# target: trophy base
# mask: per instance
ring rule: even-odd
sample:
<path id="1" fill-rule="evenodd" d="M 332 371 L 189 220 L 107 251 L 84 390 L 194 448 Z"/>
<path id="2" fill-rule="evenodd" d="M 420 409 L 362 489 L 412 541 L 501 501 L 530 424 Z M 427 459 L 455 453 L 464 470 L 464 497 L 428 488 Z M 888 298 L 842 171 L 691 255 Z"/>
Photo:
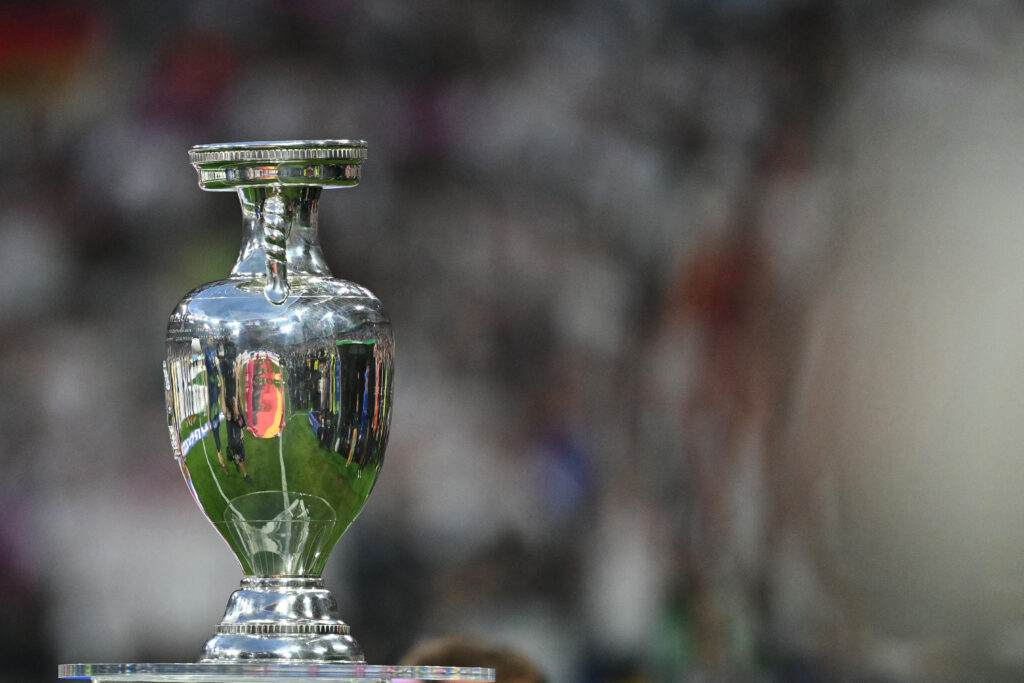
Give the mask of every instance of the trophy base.
<path id="1" fill-rule="evenodd" d="M 385 683 L 393 681 L 472 681 L 490 683 L 495 680 L 494 670 L 487 668 L 371 665 L 365 663 L 361 649 L 349 634 L 347 625 L 337 616 L 337 602 L 317 577 L 279 578 L 245 577 L 239 590 L 233 593 L 216 635 L 207 642 L 200 663 L 83 663 L 58 665 L 58 678 L 88 680 L 98 683 L 266 683 L 270 681 L 287 681 L 291 683 Z"/>
<path id="2" fill-rule="evenodd" d="M 245 577 L 229 600 L 223 619 L 216 629 L 216 634 L 203 646 L 200 663 L 262 661 L 338 663 L 365 663 L 361 648 L 349 632 L 349 627 L 338 615 L 337 602 L 319 577 Z"/>
<path id="3" fill-rule="evenodd" d="M 354 664 L 236 663 L 148 663 L 126 664 L 66 664 L 58 666 L 58 677 L 64 679 L 90 680 L 94 683 L 128 682 L 133 683 L 266 683 L 270 681 L 287 681 L 291 683 L 341 683 L 346 681 L 356 683 L 385 683 L 393 681 L 474 681 L 487 683 L 495 680 L 493 669 L 485 668 L 411 666 L 397 666 Z"/>

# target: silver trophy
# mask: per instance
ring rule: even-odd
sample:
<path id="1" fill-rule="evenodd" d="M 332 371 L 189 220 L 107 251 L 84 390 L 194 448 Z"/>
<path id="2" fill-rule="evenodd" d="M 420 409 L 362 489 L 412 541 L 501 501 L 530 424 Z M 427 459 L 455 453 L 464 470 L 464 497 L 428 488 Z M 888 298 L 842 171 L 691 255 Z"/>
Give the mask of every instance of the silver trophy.
<path id="1" fill-rule="evenodd" d="M 238 558 L 245 576 L 196 664 L 62 664 L 59 675 L 95 680 L 232 681 L 284 678 L 291 680 L 494 680 L 491 669 L 369 666 L 320 576 L 331 551 L 365 504 L 380 472 L 388 439 L 394 380 L 394 341 L 390 322 L 379 300 L 364 287 L 333 277 L 320 248 L 317 213 L 322 189 L 357 186 L 368 146 L 362 141 L 320 140 L 200 145 L 188 151 L 203 190 L 238 192 L 243 216 L 243 236 L 238 258 L 228 277 L 198 287 L 184 297 L 170 315 L 164 376 L 169 432 L 174 455 L 195 500 Z"/>

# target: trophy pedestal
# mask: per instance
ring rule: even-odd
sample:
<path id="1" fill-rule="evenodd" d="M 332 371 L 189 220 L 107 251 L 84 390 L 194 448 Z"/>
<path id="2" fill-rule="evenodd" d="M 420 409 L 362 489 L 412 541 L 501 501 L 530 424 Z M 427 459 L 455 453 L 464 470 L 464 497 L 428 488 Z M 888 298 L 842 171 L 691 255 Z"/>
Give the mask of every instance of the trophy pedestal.
<path id="1" fill-rule="evenodd" d="M 395 681 L 465 681 L 494 682 L 494 670 L 482 668 L 368 665 L 364 664 L 270 663 L 204 663 L 81 664 L 67 664 L 58 666 L 58 677 L 66 679 L 91 680 L 95 683 L 129 682 L 134 683 L 266 683 L 270 681 L 287 681 L 291 683 L 340 683 L 344 682 L 365 683 L 381 683 Z"/>
<path id="2" fill-rule="evenodd" d="M 204 646 L 200 660 L 204 663 L 272 660 L 278 662 L 300 662 L 316 661 L 336 663 L 365 663 L 361 649 L 338 614 L 337 603 L 320 578 L 268 578 L 246 577 L 230 598 L 223 619 L 216 629 L 216 633 Z"/>

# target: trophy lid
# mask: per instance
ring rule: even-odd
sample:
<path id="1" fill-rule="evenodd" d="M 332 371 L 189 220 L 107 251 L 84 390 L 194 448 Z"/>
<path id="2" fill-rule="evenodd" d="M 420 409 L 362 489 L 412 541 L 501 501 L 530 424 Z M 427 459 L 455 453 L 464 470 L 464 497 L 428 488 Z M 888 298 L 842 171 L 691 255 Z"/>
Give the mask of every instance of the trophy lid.
<path id="1" fill-rule="evenodd" d="M 265 141 L 207 144 L 194 146 L 189 151 L 189 161 L 197 170 L 201 189 L 216 191 L 232 190 L 238 187 L 268 185 L 289 185 L 312 186 L 327 188 L 350 187 L 358 184 L 361 174 L 361 164 L 367 159 L 367 142 L 359 140 L 295 140 L 291 141 Z"/>

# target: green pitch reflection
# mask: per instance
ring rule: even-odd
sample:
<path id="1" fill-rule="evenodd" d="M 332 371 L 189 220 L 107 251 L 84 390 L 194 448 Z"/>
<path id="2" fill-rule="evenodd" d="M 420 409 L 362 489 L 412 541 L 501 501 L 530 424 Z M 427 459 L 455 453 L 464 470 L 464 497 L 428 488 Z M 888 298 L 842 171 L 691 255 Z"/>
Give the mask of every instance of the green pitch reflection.
<path id="1" fill-rule="evenodd" d="M 386 446 L 391 388 L 390 354 L 382 354 L 376 342 L 339 342 L 299 357 L 286 357 L 264 350 L 236 353 L 231 347 L 195 341 L 169 358 L 169 374 L 172 439 L 177 424 L 177 451 L 196 500 L 236 554 L 247 576 L 318 576 L 322 571 L 331 549 L 360 512 L 374 486 Z"/>

